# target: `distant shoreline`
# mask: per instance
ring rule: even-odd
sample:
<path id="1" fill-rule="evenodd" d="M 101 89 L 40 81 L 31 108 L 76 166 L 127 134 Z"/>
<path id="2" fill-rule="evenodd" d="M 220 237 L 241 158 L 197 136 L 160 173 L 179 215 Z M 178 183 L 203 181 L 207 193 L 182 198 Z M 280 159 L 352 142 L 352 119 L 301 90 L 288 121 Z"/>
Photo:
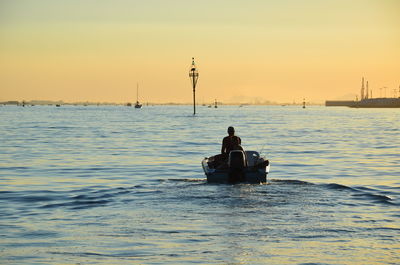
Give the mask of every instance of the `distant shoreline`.
<path id="1" fill-rule="evenodd" d="M 95 106 L 101 106 L 99 105 L 108 106 L 126 106 L 129 102 L 124 103 L 108 102 L 65 102 L 61 100 L 60 101 L 40 100 L 33 100 L 29 101 L 6 101 L 0 102 L 0 105 L 28 105 L 26 106 L 39 105 L 43 106 L 46 105 L 58 105 Z M 257 103 L 241 102 L 228 102 L 226 103 L 222 102 L 218 102 L 218 106 L 280 106 L 300 106 L 304 104 L 302 102 L 288 103 L 266 102 Z M 147 102 L 143 102 L 143 106 L 158 106 L 156 105 L 165 106 L 190 106 L 194 103 L 185 103 L 169 102 L 161 103 Z M 321 102 L 307 102 L 307 105 L 311 106 L 315 105 L 318 106 L 322 106 L 325 104 Z M 202 107 L 214 106 L 214 104 L 205 104 L 201 103 L 195 105 Z"/>

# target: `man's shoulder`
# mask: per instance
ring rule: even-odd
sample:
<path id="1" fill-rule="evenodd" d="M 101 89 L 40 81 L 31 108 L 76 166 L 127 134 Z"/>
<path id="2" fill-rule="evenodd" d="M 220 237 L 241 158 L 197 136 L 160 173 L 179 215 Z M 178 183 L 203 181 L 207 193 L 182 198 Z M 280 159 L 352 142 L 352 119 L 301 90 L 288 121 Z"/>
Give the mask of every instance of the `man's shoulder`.
<path id="1" fill-rule="evenodd" d="M 238 136 L 234 135 L 235 136 L 225 136 L 223 139 L 223 141 L 231 141 L 235 139 L 237 140 L 241 140 L 242 139 Z"/>

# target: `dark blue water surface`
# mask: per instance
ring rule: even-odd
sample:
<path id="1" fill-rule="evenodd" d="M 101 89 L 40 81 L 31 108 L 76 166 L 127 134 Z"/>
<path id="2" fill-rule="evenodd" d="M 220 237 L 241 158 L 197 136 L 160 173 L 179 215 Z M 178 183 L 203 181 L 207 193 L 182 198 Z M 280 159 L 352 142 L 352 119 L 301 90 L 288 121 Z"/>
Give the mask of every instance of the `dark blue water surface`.
<path id="1" fill-rule="evenodd" d="M 7 264 L 308 264 L 400 264 L 400 111 L 396 109 L 352 109 L 348 108 L 259 106 L 223 106 L 217 109 L 198 107 L 198 115 L 194 117 L 190 106 L 151 106 L 138 109 L 120 106 L 61 106 L 37 106 L 31 107 L 1 106 L 0 111 L 0 264 Z M 207 184 L 200 162 L 204 157 L 218 153 L 222 139 L 229 125 L 235 126 L 245 149 L 259 151 L 272 162 L 267 185 L 225 185 Z"/>

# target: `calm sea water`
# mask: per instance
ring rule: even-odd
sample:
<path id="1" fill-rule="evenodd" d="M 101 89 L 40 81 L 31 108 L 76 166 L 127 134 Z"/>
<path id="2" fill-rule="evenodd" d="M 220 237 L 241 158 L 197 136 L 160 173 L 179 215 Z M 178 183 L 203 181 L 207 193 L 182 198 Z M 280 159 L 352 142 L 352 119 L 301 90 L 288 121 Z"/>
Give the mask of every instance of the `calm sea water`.
<path id="1" fill-rule="evenodd" d="M 0 110 L 0 264 L 283 264 L 400 264 L 400 111 L 396 109 L 352 109 L 348 108 L 259 106 L 223 106 L 217 109 L 198 106 L 198 115 L 194 117 L 190 106 L 151 106 L 138 109 L 120 106 L 111 107 L 45 106 L 24 107 L 2 106 Z M 222 139 L 229 125 L 234 125 L 245 149 L 259 151 L 271 161 L 271 168 L 268 185 L 247 185 L 207 184 L 200 163 L 203 157 L 219 153 Z"/>

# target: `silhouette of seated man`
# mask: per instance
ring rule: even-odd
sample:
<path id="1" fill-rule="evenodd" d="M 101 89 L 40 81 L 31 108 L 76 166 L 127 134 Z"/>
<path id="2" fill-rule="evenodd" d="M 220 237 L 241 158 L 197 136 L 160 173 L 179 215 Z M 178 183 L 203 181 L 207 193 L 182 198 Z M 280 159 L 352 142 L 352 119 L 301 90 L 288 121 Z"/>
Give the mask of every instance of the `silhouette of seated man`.
<path id="1" fill-rule="evenodd" d="M 225 156 L 224 157 L 228 158 L 230 151 L 235 150 L 243 150 L 243 148 L 241 146 L 241 138 L 235 135 L 235 131 L 234 127 L 229 126 L 227 132 L 228 132 L 228 136 L 224 137 L 222 143 L 221 154 Z"/>
<path id="2" fill-rule="evenodd" d="M 244 150 L 241 146 L 241 138 L 235 135 L 235 131 L 233 127 L 229 126 L 231 127 L 228 127 L 228 136 L 224 137 L 222 142 L 221 153 L 221 154 L 214 156 L 212 160 L 209 164 L 212 167 L 216 168 L 220 168 L 227 167 L 227 162 L 229 157 L 229 153 L 233 150 Z"/>

